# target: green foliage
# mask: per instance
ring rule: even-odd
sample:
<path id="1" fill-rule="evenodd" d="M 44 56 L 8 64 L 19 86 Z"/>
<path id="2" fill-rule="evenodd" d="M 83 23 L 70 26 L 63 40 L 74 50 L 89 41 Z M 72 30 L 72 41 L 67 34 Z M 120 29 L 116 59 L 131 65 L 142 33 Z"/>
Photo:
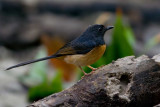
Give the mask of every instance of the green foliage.
<path id="1" fill-rule="evenodd" d="M 59 71 L 55 72 L 58 73 L 56 75 L 51 82 L 50 86 L 54 88 L 52 90 L 53 92 L 52 93 L 58 92 L 62 90 L 63 89 L 62 84 L 62 73 Z"/>
<path id="2" fill-rule="evenodd" d="M 21 77 L 22 82 L 28 86 L 34 86 L 44 82 L 44 80 L 45 82 L 47 78 L 46 61 L 42 61 L 40 62 L 34 63 L 31 68 L 27 75 L 23 76 L 24 77 Z M 35 59 L 41 58 L 45 56 L 46 56 L 45 50 L 42 49 L 40 52 L 39 51 Z"/>
<path id="3" fill-rule="evenodd" d="M 57 73 L 56 75 L 50 83 L 49 80 L 43 81 L 44 82 L 36 86 L 29 89 L 29 92 L 28 97 L 30 101 L 33 101 L 41 99 L 47 96 L 57 92 L 62 91 L 63 87 L 62 89 L 62 82 L 61 78 L 62 80 L 62 76 L 61 72 L 57 72 Z"/>
<path id="4" fill-rule="evenodd" d="M 109 46 L 108 45 L 105 53 L 96 63 L 95 63 L 90 66 L 96 67 L 100 67 L 99 66 L 107 64 L 119 58 L 121 58 L 127 56 L 134 55 L 133 48 L 132 48 L 135 44 L 135 40 L 134 35 L 131 29 L 128 25 L 124 25 L 122 21 L 122 17 L 119 15 L 116 20 L 114 27 L 112 36 L 112 40 Z M 91 71 L 88 67 L 84 67 L 84 69 L 87 73 Z"/>
<path id="5" fill-rule="evenodd" d="M 133 49 L 132 46 L 133 46 L 135 42 L 133 41 L 135 41 L 134 38 L 133 33 L 131 33 L 131 29 L 128 27 L 124 27 L 126 26 L 122 23 L 122 19 L 121 16 L 117 16 L 116 22 L 114 28 L 112 37 L 112 41 L 110 45 L 110 47 L 109 45 L 104 56 L 105 60 L 106 58 L 106 63 L 110 63 L 113 60 L 117 60 L 115 59 L 121 58 L 127 56 L 134 55 Z"/>
<path id="6" fill-rule="evenodd" d="M 21 77 L 22 82 L 29 87 L 31 88 L 29 88 L 28 97 L 29 101 L 35 101 L 45 97 L 49 95 L 57 92 L 62 91 L 63 87 L 62 89 L 62 76 L 61 72 L 59 72 L 57 71 L 55 76 L 50 80 L 49 79 L 46 71 L 47 71 L 46 61 L 44 61 L 40 62 L 34 63 L 30 71 L 27 76 L 25 76 Z M 38 54 L 37 53 L 36 59 L 41 58 L 45 56 L 46 56 L 45 50 L 42 49 Z"/>
<path id="7" fill-rule="evenodd" d="M 127 39 L 129 44 L 133 47 L 135 44 L 136 43 L 135 40 L 134 34 L 132 30 L 129 26 L 124 26 L 124 31 L 126 39 Z"/>

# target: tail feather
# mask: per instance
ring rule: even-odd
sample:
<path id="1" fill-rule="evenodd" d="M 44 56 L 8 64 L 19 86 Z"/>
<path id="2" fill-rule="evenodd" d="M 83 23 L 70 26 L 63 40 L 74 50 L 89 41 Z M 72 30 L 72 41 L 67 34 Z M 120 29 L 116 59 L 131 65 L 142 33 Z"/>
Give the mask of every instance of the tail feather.
<path id="1" fill-rule="evenodd" d="M 51 55 L 53 56 L 50 56 L 38 59 L 25 62 L 12 66 L 6 69 L 7 70 L 8 70 L 18 67 L 26 65 L 37 62 L 49 59 L 58 57 L 55 55 Z"/>

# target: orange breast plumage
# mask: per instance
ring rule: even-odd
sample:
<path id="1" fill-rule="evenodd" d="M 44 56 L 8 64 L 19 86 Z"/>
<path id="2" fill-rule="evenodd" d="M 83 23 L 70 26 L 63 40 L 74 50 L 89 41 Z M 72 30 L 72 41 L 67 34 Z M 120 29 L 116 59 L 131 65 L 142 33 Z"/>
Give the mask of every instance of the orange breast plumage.
<path id="1" fill-rule="evenodd" d="M 96 47 L 86 54 L 72 55 L 68 56 L 67 55 L 64 59 L 65 62 L 79 66 L 85 66 L 90 65 L 97 61 L 97 60 L 101 58 L 101 57 L 104 53 L 106 48 L 106 45 L 103 45 Z"/>

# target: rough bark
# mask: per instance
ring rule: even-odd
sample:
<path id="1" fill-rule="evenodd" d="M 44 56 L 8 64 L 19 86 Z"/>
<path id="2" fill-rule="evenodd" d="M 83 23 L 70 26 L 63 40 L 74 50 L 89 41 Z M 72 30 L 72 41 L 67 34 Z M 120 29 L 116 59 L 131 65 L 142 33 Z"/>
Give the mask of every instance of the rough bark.
<path id="1" fill-rule="evenodd" d="M 61 106 L 68 107 L 87 107 L 89 106 L 100 107 L 104 106 L 109 107 L 151 107 L 156 105 L 160 103 L 160 67 L 159 63 L 160 55 L 155 56 L 152 58 L 148 58 L 150 57 L 144 55 L 137 58 L 133 56 L 129 56 L 118 60 L 111 63 L 95 71 L 95 72 L 83 77 L 83 78 L 70 88 L 58 93 L 51 95 L 32 104 L 27 107 L 63 107 Z"/>

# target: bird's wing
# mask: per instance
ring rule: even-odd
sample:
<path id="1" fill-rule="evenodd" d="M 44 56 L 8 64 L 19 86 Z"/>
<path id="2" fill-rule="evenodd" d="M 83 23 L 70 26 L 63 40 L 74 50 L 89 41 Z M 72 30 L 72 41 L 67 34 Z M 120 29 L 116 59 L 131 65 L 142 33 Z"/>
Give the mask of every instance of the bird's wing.
<path id="1" fill-rule="evenodd" d="M 96 48 L 96 43 L 89 41 L 84 42 L 72 43 L 67 44 L 59 50 L 56 54 L 58 56 L 70 55 L 81 54 L 85 54 L 92 50 L 95 46 Z"/>

